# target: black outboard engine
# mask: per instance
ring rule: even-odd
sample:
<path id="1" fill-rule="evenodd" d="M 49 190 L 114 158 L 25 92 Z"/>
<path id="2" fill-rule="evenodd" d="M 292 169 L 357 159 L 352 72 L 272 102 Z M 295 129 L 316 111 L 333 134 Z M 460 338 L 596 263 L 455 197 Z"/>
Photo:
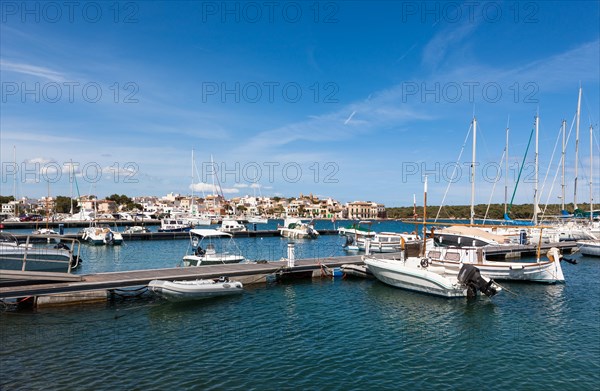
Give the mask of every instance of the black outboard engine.
<path id="1" fill-rule="evenodd" d="M 482 277 L 478 268 L 469 264 L 463 264 L 458 274 L 458 281 L 467 286 L 467 297 L 475 297 L 478 290 L 489 297 L 493 296 L 498 292 L 493 285 L 494 283 L 492 279 L 487 280 Z"/>

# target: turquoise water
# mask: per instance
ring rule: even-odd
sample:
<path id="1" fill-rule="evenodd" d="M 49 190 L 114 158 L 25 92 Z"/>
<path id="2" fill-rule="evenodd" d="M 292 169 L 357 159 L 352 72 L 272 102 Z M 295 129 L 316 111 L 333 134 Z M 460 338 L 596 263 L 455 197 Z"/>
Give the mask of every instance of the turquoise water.
<path id="1" fill-rule="evenodd" d="M 161 301 L 149 295 L 82 307 L 40 309 L 34 312 L 5 312 L 0 315 L 0 390 L 190 389 L 251 389 L 270 390 L 293 389 L 387 389 L 594 390 L 600 382 L 600 260 L 577 256 L 579 265 L 563 264 L 567 284 L 561 285 L 504 283 L 512 293 L 504 292 L 490 300 L 443 299 L 395 289 L 371 280 L 310 280 L 287 284 L 247 286 L 244 295 L 199 302 L 174 304 Z M 184 240 L 155 242 L 130 242 L 120 248 L 92 247 L 84 271 L 121 270 L 170 266 L 179 260 L 187 245 Z M 284 256 L 287 241 L 279 238 L 240 239 L 238 244 L 247 250 Z M 343 253 L 334 247 L 343 240 L 336 236 L 325 237 L 299 244 L 304 254 L 329 251 Z M 273 250 L 259 250 L 266 242 Z"/>

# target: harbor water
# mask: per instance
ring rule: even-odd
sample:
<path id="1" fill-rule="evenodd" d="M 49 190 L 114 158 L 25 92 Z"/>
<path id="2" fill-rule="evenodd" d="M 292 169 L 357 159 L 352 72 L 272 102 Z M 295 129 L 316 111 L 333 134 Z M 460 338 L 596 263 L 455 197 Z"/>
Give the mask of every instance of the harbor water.
<path id="1" fill-rule="evenodd" d="M 562 264 L 567 284 L 549 285 L 504 282 L 505 292 L 491 299 L 446 299 L 395 289 L 373 280 L 351 279 L 318 279 L 263 285 L 246 285 L 244 295 L 184 303 L 168 303 L 145 293 L 121 292 L 124 296 L 103 304 L 0 312 L 0 390 L 37 390 L 172 389 L 189 390 L 232 389 L 267 390 L 300 389 L 362 390 L 366 389 L 531 390 L 596 390 L 600 382 L 600 260 L 575 255 L 578 265 Z M 84 262 L 79 273 L 174 267 L 186 252 L 188 241 L 129 242 L 119 247 L 82 246 Z M 249 259 L 279 259 L 284 256 L 288 240 L 277 238 L 241 238 L 235 241 Z M 343 255 L 343 237 L 323 236 L 313 241 L 297 241 L 297 258 Z M 389 221 L 373 228 L 378 231 L 405 231 L 411 228 Z"/>

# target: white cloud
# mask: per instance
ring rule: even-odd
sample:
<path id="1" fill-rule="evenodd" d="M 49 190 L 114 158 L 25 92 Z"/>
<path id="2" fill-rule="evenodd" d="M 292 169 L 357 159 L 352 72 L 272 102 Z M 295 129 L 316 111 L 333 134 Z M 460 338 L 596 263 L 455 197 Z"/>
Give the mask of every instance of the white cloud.
<path id="1" fill-rule="evenodd" d="M 66 80 L 65 76 L 61 73 L 48 68 L 43 67 L 39 66 L 21 63 L 17 63 L 11 62 L 4 60 L 0 60 L 0 69 L 3 71 L 11 72 L 29 75 L 37 77 L 42 79 L 46 79 L 55 82 L 62 82 Z"/>
<path id="2" fill-rule="evenodd" d="M 201 192 L 213 194 L 213 193 L 218 194 L 219 190 L 217 186 L 210 184 L 201 182 L 199 183 L 195 183 L 189 186 L 195 192 Z M 234 194 L 239 193 L 239 189 L 235 188 L 221 188 L 221 191 L 225 194 Z"/>

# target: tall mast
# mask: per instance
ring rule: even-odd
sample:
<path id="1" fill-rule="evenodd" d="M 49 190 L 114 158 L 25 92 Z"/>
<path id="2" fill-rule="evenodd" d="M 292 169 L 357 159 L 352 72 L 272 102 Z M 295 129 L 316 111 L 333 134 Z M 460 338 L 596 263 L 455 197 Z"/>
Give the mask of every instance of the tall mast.
<path id="1" fill-rule="evenodd" d="M 592 181 L 593 175 L 593 127 L 594 126 L 590 125 L 590 182 L 589 180 L 590 188 L 590 223 L 594 222 L 593 221 L 593 179 Z"/>
<path id="2" fill-rule="evenodd" d="M 69 213 L 71 217 L 73 214 L 74 209 L 73 206 L 73 162 L 71 158 L 70 163 L 69 177 L 70 187 L 70 209 Z"/>
<path id="3" fill-rule="evenodd" d="M 538 212 L 538 182 L 539 160 L 538 150 L 539 138 L 539 117 L 540 116 L 536 115 L 535 120 L 535 152 L 534 163 L 535 167 L 534 200 L 534 210 L 533 214 L 534 218 L 534 225 L 538 225 L 538 220 L 537 216 Z"/>
<path id="4" fill-rule="evenodd" d="M 577 194 L 578 172 L 578 152 L 579 140 L 580 118 L 580 111 L 582 91 L 581 85 L 580 85 L 578 97 L 578 101 L 576 117 L 576 129 L 575 152 L 575 168 L 574 191 L 574 209 L 578 209 L 577 200 Z"/>
<path id="5" fill-rule="evenodd" d="M 194 149 L 192 149 L 191 166 L 191 196 L 190 211 L 190 215 L 194 217 Z"/>
<path id="6" fill-rule="evenodd" d="M 16 172 L 17 172 L 16 152 L 16 147 L 17 146 L 13 145 L 13 152 L 14 170 L 15 174 L 13 176 L 13 191 L 14 201 L 17 201 L 17 176 Z"/>
<path id="7" fill-rule="evenodd" d="M 509 150 L 509 127 L 507 122 L 506 134 L 505 153 L 505 192 L 504 213 L 507 214 L 508 202 L 508 176 L 509 170 L 508 172 L 509 160 L 508 156 Z"/>
<path id="8" fill-rule="evenodd" d="M 473 141 L 472 152 L 471 175 L 471 201 L 470 220 L 470 224 L 473 225 L 474 223 L 474 217 L 475 213 L 474 209 L 475 195 L 475 172 L 476 150 L 476 144 L 477 124 L 475 116 L 473 119 Z"/>
<path id="9" fill-rule="evenodd" d="M 561 211 L 565 211 L 565 161 L 566 155 L 565 157 L 566 129 L 566 120 L 562 120 L 562 168 L 561 191 Z"/>
<path id="10" fill-rule="evenodd" d="M 425 176 L 424 187 L 424 196 L 423 217 L 423 243 L 422 256 L 425 256 L 426 252 L 427 229 L 426 226 L 426 217 L 427 195 L 427 176 Z"/>

